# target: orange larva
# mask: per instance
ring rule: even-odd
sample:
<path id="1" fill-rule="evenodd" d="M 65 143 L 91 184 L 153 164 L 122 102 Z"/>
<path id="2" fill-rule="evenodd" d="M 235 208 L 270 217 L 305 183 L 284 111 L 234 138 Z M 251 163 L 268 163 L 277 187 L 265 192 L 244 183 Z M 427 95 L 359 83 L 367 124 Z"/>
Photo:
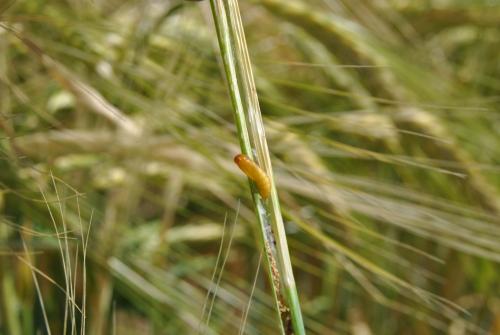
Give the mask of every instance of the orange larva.
<path id="1" fill-rule="evenodd" d="M 251 180 L 255 182 L 261 196 L 264 199 L 268 198 L 271 190 L 271 184 L 269 179 L 265 172 L 254 162 L 246 156 L 242 154 L 239 154 L 234 157 L 234 161 L 238 166 Z"/>

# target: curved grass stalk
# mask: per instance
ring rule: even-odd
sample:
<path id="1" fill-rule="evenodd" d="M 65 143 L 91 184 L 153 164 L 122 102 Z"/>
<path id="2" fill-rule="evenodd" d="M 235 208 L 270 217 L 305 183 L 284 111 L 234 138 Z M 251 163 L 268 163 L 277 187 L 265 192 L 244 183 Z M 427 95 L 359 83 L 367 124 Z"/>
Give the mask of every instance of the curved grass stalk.
<path id="1" fill-rule="evenodd" d="M 265 254 L 266 264 L 277 308 L 281 321 L 280 326 L 282 334 L 305 334 L 301 311 L 291 264 L 279 202 L 274 182 L 269 153 L 268 149 L 248 52 L 245 39 L 237 0 L 210 0 L 211 8 L 230 92 L 242 153 L 256 161 L 269 177 L 271 184 L 271 194 L 268 200 L 262 200 L 255 185 L 250 183 L 254 205 L 260 226 L 260 235 Z"/>

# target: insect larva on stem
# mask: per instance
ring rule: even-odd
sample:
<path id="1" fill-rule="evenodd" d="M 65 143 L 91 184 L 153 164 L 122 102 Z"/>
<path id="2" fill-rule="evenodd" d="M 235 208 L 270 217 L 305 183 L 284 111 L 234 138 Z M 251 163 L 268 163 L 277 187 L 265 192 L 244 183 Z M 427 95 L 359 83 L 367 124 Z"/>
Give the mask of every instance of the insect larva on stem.
<path id="1" fill-rule="evenodd" d="M 242 154 L 239 154 L 234 157 L 234 161 L 239 168 L 253 181 L 254 181 L 263 199 L 267 199 L 269 197 L 271 189 L 271 184 L 269 178 L 263 170 L 254 162 L 246 156 Z"/>

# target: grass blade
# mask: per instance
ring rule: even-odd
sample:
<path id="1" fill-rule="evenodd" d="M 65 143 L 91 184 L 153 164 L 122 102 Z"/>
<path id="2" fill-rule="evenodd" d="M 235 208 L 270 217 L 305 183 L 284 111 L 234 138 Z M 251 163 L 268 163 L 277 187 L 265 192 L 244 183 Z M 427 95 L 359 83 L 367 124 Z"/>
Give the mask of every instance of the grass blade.
<path id="1" fill-rule="evenodd" d="M 238 4 L 236 0 L 211 0 L 211 7 L 231 96 L 241 149 L 243 153 L 258 163 L 270 179 L 271 183 L 271 194 L 269 200 L 263 200 L 258 193 L 255 185 L 251 183 L 252 196 L 259 223 L 263 247 L 265 251 L 267 268 L 272 286 L 277 309 L 280 315 L 281 323 L 281 330 L 283 334 L 305 334 L 303 322 L 290 259 L 279 201 L 274 183 L 269 151 L 267 144 L 247 47 L 244 35 Z"/>

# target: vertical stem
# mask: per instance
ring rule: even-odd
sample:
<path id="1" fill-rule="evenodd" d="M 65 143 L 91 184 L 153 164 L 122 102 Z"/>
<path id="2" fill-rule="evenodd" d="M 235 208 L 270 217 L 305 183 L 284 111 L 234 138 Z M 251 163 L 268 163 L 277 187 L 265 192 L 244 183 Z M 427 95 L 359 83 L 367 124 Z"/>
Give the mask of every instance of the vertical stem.
<path id="1" fill-rule="evenodd" d="M 281 329 L 283 334 L 305 334 L 303 322 L 289 254 L 285 231 L 278 198 L 274 182 L 270 158 L 250 61 L 237 0 L 210 0 L 215 25 L 229 88 L 242 153 L 255 160 L 268 176 L 271 182 L 271 194 L 268 201 L 261 198 L 254 184 L 250 182 L 253 200 L 258 220 L 260 224 L 260 236 L 264 251 L 268 273 L 271 281 L 277 308 L 281 321 Z"/>

